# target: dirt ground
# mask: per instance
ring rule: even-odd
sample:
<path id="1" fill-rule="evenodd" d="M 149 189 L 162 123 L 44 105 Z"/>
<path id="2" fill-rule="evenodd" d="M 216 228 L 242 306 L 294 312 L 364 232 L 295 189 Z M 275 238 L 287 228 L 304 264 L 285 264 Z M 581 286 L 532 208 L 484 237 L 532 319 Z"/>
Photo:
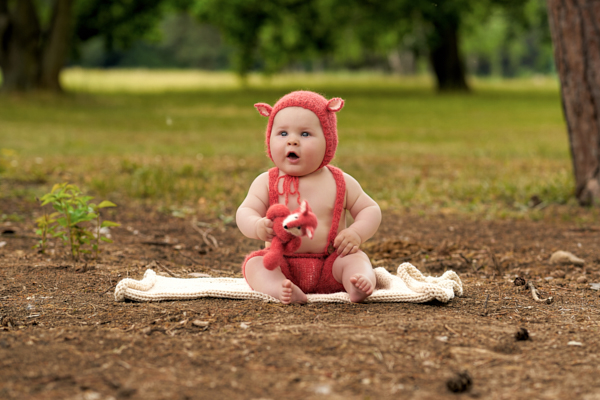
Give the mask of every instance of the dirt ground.
<path id="1" fill-rule="evenodd" d="M 363 246 L 375 265 L 393 271 L 406 260 L 426 274 L 437 275 L 450 268 L 458 273 L 464 285 L 464 295 L 445 304 L 319 304 L 286 306 L 263 302 L 214 299 L 152 303 L 114 302 L 114 287 L 124 277 L 141 278 L 148 264 L 155 260 L 180 277 L 191 277 L 190 273 L 240 277 L 240 265 L 246 253 L 255 249 L 258 243 L 244 238 L 233 224 L 215 220 L 197 220 L 193 228 L 191 218 L 178 218 L 152 209 L 118 208 L 111 218 L 123 224 L 111 231 L 115 244 L 106 245 L 98 262 L 76 263 L 65 255 L 65 248 L 59 243 L 45 256 L 32 250 L 34 206 L 0 199 L 2 214 L 25 216 L 23 221 L 3 221 L 0 226 L 0 399 L 392 399 L 482 398 L 487 399 L 600 399 L 599 293 L 589 283 L 600 282 L 600 226 L 579 226 L 571 222 L 487 221 L 439 215 L 431 216 L 386 213 L 378 235 Z M 557 250 L 567 250 L 586 260 L 584 267 L 549 265 L 550 255 Z M 530 291 L 514 284 L 517 275 L 536 285 L 542 298 L 553 297 L 552 304 L 534 301 Z M 515 335 L 523 327 L 530 337 L 519 336 Z"/>

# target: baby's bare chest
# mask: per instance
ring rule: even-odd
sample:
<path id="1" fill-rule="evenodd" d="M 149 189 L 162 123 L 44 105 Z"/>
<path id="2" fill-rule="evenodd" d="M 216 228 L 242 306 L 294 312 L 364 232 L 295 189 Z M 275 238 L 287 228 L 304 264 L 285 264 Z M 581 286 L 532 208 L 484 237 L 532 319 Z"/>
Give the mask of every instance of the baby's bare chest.
<path id="1" fill-rule="evenodd" d="M 288 207 L 292 210 L 298 208 L 300 202 L 306 200 L 319 221 L 319 223 L 331 223 L 336 206 L 336 200 L 338 196 L 338 189 L 336 181 L 331 174 L 323 174 L 318 177 L 301 177 L 298 184 L 297 193 L 288 194 Z M 285 195 L 280 195 L 284 192 L 282 179 L 279 186 L 279 202 L 285 205 Z M 341 193 L 342 202 L 338 207 L 344 207 L 343 200 L 345 197 L 345 193 Z"/>

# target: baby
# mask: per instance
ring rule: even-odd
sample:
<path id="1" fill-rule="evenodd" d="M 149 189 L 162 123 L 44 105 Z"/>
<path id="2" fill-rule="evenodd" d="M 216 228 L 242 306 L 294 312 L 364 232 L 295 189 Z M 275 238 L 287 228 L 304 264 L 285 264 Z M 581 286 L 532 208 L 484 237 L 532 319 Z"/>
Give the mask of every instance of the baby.
<path id="1" fill-rule="evenodd" d="M 352 302 L 361 302 L 374 291 L 376 280 L 369 258 L 359 249 L 360 245 L 375 234 L 381 221 L 381 212 L 377 203 L 366 194 L 355 179 L 329 164 L 334 157 L 338 142 L 336 113 L 342 109 L 344 102 L 340 97 L 328 100 L 316 93 L 308 91 L 296 91 L 283 96 L 273 107 L 263 103 L 254 104 L 260 114 L 269 118 L 266 133 L 267 153 L 276 166 L 257 177 L 252 184 L 245 199 L 237 211 L 236 220 L 238 227 L 245 236 L 265 241 L 267 249 L 274 236 L 273 222 L 265 217 L 268 207 L 273 204 L 283 203 L 291 210 L 297 209 L 303 199 L 309 203 L 319 223 L 311 240 L 303 236 L 301 246 L 293 256 L 285 256 L 289 264 L 270 270 L 263 266 L 263 256 L 268 250 L 256 251 L 247 256 L 242 268 L 247 282 L 254 290 L 271 295 L 285 304 L 307 302 L 307 293 L 324 293 L 347 292 Z M 355 221 L 347 228 L 345 213 L 347 209 Z"/>

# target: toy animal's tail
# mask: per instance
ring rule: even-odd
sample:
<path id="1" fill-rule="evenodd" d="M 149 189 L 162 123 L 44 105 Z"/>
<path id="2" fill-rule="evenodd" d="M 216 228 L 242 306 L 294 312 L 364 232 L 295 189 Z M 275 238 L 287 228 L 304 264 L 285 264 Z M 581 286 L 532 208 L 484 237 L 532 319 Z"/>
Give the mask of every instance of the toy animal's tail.
<path id="1" fill-rule="evenodd" d="M 284 219 L 283 226 L 286 231 L 296 236 L 307 236 L 312 239 L 318 223 L 316 216 L 312 211 L 307 201 L 303 200 L 299 209 L 296 210 Z"/>

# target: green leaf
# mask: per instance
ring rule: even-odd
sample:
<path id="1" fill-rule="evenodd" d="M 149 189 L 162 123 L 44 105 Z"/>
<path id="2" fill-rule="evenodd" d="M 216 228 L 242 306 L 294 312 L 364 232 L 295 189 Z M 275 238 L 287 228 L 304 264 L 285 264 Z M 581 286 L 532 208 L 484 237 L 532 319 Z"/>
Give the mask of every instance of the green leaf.
<path id="1" fill-rule="evenodd" d="M 98 206 L 98 208 L 115 207 L 117 207 L 117 205 L 107 200 L 103 200 Z"/>
<path id="2" fill-rule="evenodd" d="M 101 228 L 108 227 L 117 227 L 122 225 L 119 223 L 114 222 L 106 220 L 101 223 Z"/>
<path id="3" fill-rule="evenodd" d="M 114 243 L 114 241 L 106 237 L 100 237 L 100 240 L 107 243 Z"/>

